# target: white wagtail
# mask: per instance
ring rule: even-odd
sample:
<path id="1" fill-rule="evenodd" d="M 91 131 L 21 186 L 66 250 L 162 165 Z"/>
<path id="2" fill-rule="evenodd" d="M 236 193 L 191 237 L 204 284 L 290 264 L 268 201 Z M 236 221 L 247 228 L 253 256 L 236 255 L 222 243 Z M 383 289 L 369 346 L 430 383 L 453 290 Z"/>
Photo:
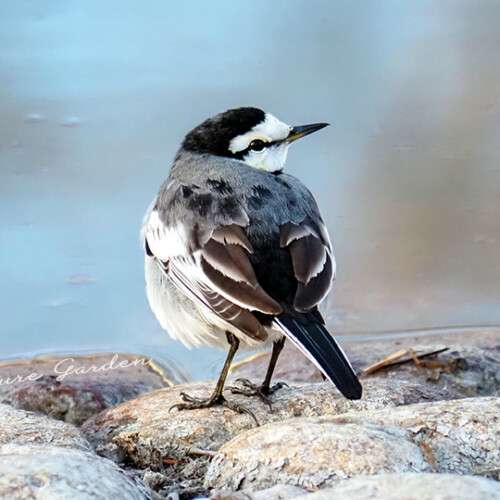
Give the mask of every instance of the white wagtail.
<path id="1" fill-rule="evenodd" d="M 307 188 L 296 178 L 282 172 L 291 143 L 328 125 L 323 123 L 292 127 L 258 108 L 244 107 L 229 110 L 205 121 L 187 134 L 176 156 L 169 174 L 145 216 L 142 233 L 145 249 L 145 269 L 147 294 L 150 305 L 162 327 L 174 338 L 189 346 L 229 346 L 229 352 L 213 394 L 205 400 L 182 393 L 183 402 L 175 406 L 179 409 L 203 408 L 221 404 L 237 411 L 247 411 L 224 398 L 223 389 L 232 360 L 241 342 L 249 347 L 268 342 L 273 344 L 271 360 L 263 382 L 259 387 L 243 379 L 244 388 L 231 390 L 248 395 L 259 395 L 265 399 L 281 385 L 270 386 L 273 370 L 286 338 L 291 340 L 348 399 L 360 399 L 362 388 L 347 358 L 325 327 L 318 305 L 328 293 L 335 275 L 335 261 L 327 231 L 314 198 Z"/>

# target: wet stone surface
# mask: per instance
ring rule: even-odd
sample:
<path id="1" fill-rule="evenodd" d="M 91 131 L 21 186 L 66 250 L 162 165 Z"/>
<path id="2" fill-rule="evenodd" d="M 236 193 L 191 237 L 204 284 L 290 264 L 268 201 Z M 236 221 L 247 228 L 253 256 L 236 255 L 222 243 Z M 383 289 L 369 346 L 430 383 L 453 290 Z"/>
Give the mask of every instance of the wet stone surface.
<path id="1" fill-rule="evenodd" d="M 243 433 L 221 447 L 218 454 L 212 461 L 206 476 L 206 487 L 231 489 L 248 488 L 261 489 L 277 483 L 284 483 L 313 489 L 332 484 L 339 479 L 357 476 L 391 472 L 445 472 L 463 474 L 478 474 L 493 478 L 500 468 L 500 398 L 489 397 L 416 404 L 389 409 L 347 413 L 334 417 L 304 418 L 269 424 Z"/>
<path id="2" fill-rule="evenodd" d="M 0 363 L 0 401 L 18 408 L 40 412 L 61 420 L 79 425 L 92 416 L 122 402 L 159 388 L 173 385 L 179 381 L 180 377 L 166 368 L 158 365 L 142 355 L 124 354 L 94 354 L 96 355 L 44 357 L 29 360 L 7 361 Z"/>
<path id="3" fill-rule="evenodd" d="M 14 364 L 17 373 L 26 376 L 38 370 L 40 378 L 0 385 L 0 394 L 9 404 L 0 404 L 0 472 L 10 479 L 0 485 L 0 492 L 41 497 L 40 483 L 55 498 L 88 498 L 78 489 L 101 479 L 106 495 L 124 498 L 214 498 L 230 500 L 253 500 L 341 496 L 352 498 L 383 498 L 393 477 L 413 485 L 399 493 L 421 500 L 430 498 L 431 486 L 446 488 L 455 477 L 464 492 L 474 491 L 471 500 L 483 500 L 493 489 L 500 470 L 500 436 L 499 359 L 498 339 L 487 344 L 446 344 L 448 350 L 421 367 L 410 363 L 385 369 L 363 379 L 364 395 L 360 401 L 345 400 L 331 384 L 304 375 L 309 369 L 302 356 L 289 349 L 286 360 L 295 365 L 286 378 L 283 365 L 277 376 L 291 383 L 271 396 L 272 410 L 260 400 L 231 393 L 237 375 L 249 374 L 254 381 L 262 377 L 261 356 L 235 370 L 224 396 L 250 409 L 258 420 L 259 427 L 248 414 L 239 414 L 223 407 L 185 411 L 170 410 L 183 391 L 196 396 L 207 396 L 213 389 L 214 381 L 169 386 L 174 380 L 153 366 L 82 373 L 69 373 L 58 381 L 52 371 L 54 359 Z M 350 353 L 358 369 L 409 346 L 389 342 L 357 346 Z M 80 483 L 71 471 L 65 476 L 64 463 L 85 472 Z M 437 349 L 443 344 L 410 345 L 418 352 Z M 1 457 L 24 464 L 22 470 L 3 463 Z M 85 367 L 97 366 L 96 358 L 89 358 Z M 0 367 L 12 374 L 13 367 L 7 363 Z M 18 410 L 12 405 L 29 408 L 39 413 Z M 108 355 L 98 360 L 110 363 Z M 300 382 L 293 380 L 293 374 L 299 374 Z M 48 459 L 39 463 L 42 453 Z"/>
<path id="4" fill-rule="evenodd" d="M 339 482 L 333 487 L 296 497 L 299 500 L 329 500 L 336 499 L 363 500 L 422 500 L 498 500 L 500 496 L 500 488 L 497 482 L 480 477 L 445 474 L 434 474 L 424 473 L 420 474 L 404 473 L 397 474 L 383 474 L 376 476 L 363 476 Z"/>

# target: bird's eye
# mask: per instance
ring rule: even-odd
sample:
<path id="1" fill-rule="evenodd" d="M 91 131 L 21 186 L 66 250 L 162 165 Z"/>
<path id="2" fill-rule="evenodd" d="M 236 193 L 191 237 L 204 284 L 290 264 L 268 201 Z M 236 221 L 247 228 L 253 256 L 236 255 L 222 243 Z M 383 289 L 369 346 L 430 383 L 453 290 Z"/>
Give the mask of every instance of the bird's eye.
<path id="1" fill-rule="evenodd" d="M 257 140 L 253 140 L 249 145 L 249 149 L 255 151 L 262 151 L 265 147 L 265 142 L 259 139 L 255 139 Z"/>

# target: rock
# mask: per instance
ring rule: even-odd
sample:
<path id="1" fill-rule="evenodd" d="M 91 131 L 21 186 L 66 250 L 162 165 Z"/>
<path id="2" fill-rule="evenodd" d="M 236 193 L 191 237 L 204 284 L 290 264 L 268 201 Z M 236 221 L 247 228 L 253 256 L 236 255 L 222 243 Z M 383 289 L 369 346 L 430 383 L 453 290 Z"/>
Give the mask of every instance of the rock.
<path id="1" fill-rule="evenodd" d="M 364 379 L 364 395 L 361 401 L 345 400 L 329 382 L 299 383 L 280 390 L 272 396 L 273 412 L 259 400 L 231 394 L 229 388 L 225 393 L 226 397 L 245 406 L 255 414 L 261 425 L 268 424 L 280 428 L 282 424 L 272 424 L 296 418 L 329 416 L 331 426 L 351 424 L 360 428 L 359 438 L 365 444 L 379 441 L 388 433 L 398 444 L 397 449 L 403 449 L 421 465 L 412 469 L 408 459 L 402 470 L 424 470 L 474 472 L 494 476 L 495 453 L 479 451 L 479 466 L 473 470 L 474 460 L 466 441 L 466 454 L 454 468 L 451 463 L 452 445 L 459 435 L 442 444 L 444 451 L 436 444 L 428 444 L 433 435 L 439 436 L 430 423 L 429 431 L 416 432 L 414 423 L 406 425 L 403 415 L 416 416 L 415 411 L 426 411 L 410 406 L 395 415 L 401 415 L 401 421 L 389 418 L 395 408 L 425 402 L 452 401 L 473 394 L 494 394 L 498 389 L 498 352 L 494 349 L 488 352 L 475 346 L 468 346 L 451 350 L 442 359 L 445 369 L 437 371 L 407 365 Z M 213 389 L 214 382 L 190 384 L 160 389 L 108 409 L 90 419 L 83 425 L 82 430 L 98 454 L 123 464 L 145 471 L 145 481 L 163 496 L 179 493 L 184 496 L 207 495 L 210 481 L 205 479 L 210 459 L 231 439 L 238 439 L 248 431 L 253 432 L 255 425 L 251 417 L 220 407 L 185 412 L 169 411 L 170 407 L 180 401 L 180 392 L 186 392 L 195 396 L 208 396 Z M 366 365 L 397 349 L 369 350 L 362 351 Z M 371 474 L 371 463 L 353 465 L 353 474 Z M 322 478 L 312 473 L 310 478 L 306 473 L 300 486 L 315 483 Z M 338 465 L 331 477 L 345 477 L 350 471 L 346 465 L 345 471 Z M 267 487 L 282 481 L 277 477 L 274 481 L 263 482 L 258 488 Z M 376 460 L 372 469 L 379 471 L 401 469 L 384 469 Z M 214 487 L 227 489 L 227 483 L 214 481 Z M 466 422 L 465 440 L 473 439 Z M 483 400 L 484 408 L 489 408 L 492 402 Z M 259 376 L 253 379 L 261 379 L 263 369 L 259 369 Z M 388 437 L 383 443 L 392 442 Z"/>
<path id="2" fill-rule="evenodd" d="M 456 399 L 466 397 L 496 395 L 500 395 L 500 350 L 492 349 L 484 349 L 473 346 L 456 346 L 451 345 L 446 352 L 440 354 L 436 357 L 425 361 L 432 365 L 435 360 L 436 368 L 417 367 L 414 363 L 410 363 L 381 371 L 364 379 L 385 379 L 389 384 L 396 379 L 413 383 L 418 383 L 422 385 L 431 385 L 436 388 L 447 389 Z M 420 345 L 415 348 L 420 352 L 431 352 L 447 346 L 441 345 Z M 375 356 L 376 350 L 373 350 L 369 358 L 367 364 L 383 358 L 387 353 L 380 352 Z"/>
<path id="3" fill-rule="evenodd" d="M 23 500 L 34 497 L 38 500 L 65 500 L 69 498 L 80 500 L 102 498 L 117 498 L 125 500 L 137 500 L 150 498 L 146 489 L 132 480 L 111 461 L 101 458 L 90 452 L 47 445 L 0 445 L 0 498 L 12 500 Z"/>
<path id="4" fill-rule="evenodd" d="M 0 446 L 8 444 L 29 444 L 48 445 L 90 451 L 91 449 L 90 445 L 77 428 L 69 424 L 55 420 L 45 416 L 20 410 L 15 409 L 7 405 L 0 404 Z"/>
<path id="5" fill-rule="evenodd" d="M 458 400 L 403 406 L 397 408 L 359 414 L 351 412 L 333 419 L 334 421 L 363 424 L 369 422 L 375 425 L 397 426 L 411 432 L 413 441 L 420 447 L 427 460 L 436 472 L 449 472 L 463 474 L 476 474 L 497 477 L 500 470 L 500 397 L 478 397 Z"/>
<path id="6" fill-rule="evenodd" d="M 291 484 L 309 489 L 314 489 L 328 485 L 340 479 L 365 474 L 375 474 L 383 472 L 431 471 L 419 447 L 412 443 L 407 432 L 396 428 L 357 424 L 341 424 L 319 418 L 305 418 L 270 424 L 241 434 L 223 446 L 208 468 L 205 485 L 210 488 L 228 488 L 234 490 L 245 488 L 261 489 L 277 483 Z"/>
<path id="7" fill-rule="evenodd" d="M 162 476 L 148 477 L 148 481 L 153 479 L 152 488 L 164 495 L 179 489 L 190 494 L 203 494 L 206 490 L 203 486 L 204 478 L 209 459 L 223 444 L 239 433 L 255 426 L 254 421 L 247 415 L 238 414 L 222 407 L 184 412 L 168 411 L 171 406 L 180 401 L 179 395 L 182 390 L 195 395 L 209 394 L 213 389 L 213 383 L 207 384 L 192 384 L 154 391 L 110 409 L 87 421 L 81 428 L 98 453 L 119 463 L 126 463 L 138 468 L 160 472 Z M 325 413 L 337 414 L 356 408 L 364 409 L 398 403 L 403 393 L 395 390 L 389 394 L 385 391 L 380 395 L 375 389 L 372 394 L 379 401 L 351 402 L 343 399 L 330 384 L 321 383 L 283 389 L 273 396 L 273 413 L 258 399 L 226 394 L 231 398 L 247 406 L 262 423 L 287 419 L 295 416 L 318 415 Z"/>
<path id="8" fill-rule="evenodd" d="M 296 500 L 329 500 L 336 499 L 363 500 L 420 500 L 500 500 L 500 488 L 497 482 L 479 477 L 454 475 L 450 474 L 408 473 L 400 474 L 383 474 L 375 476 L 364 476 L 338 482 L 333 487 L 296 497 Z"/>
<path id="9" fill-rule="evenodd" d="M 198 383 L 178 386 L 149 393 L 110 409 L 87 421 L 82 429 L 99 453 L 118 462 L 126 461 L 138 467 L 158 469 L 164 457 L 183 458 L 194 448 L 216 452 L 221 446 L 239 433 L 255 426 L 254 422 L 248 415 L 236 413 L 223 407 L 180 412 L 176 410 L 169 412 L 170 407 L 180 401 L 180 391 L 195 395 L 207 395 L 213 390 L 213 384 Z M 393 383 L 389 386 L 371 380 L 366 382 L 364 399 L 360 401 L 345 400 L 330 383 L 304 384 L 282 389 L 273 395 L 273 412 L 257 398 L 248 398 L 227 393 L 227 397 L 242 404 L 252 411 L 261 424 L 274 421 L 282 421 L 289 418 L 307 416 L 336 415 L 351 411 L 371 410 L 432 399 L 448 398 L 453 395 L 442 389 L 436 390 L 432 387 Z"/>
<path id="10" fill-rule="evenodd" d="M 215 492 L 210 496 L 210 500 L 286 500 L 301 497 L 306 493 L 304 489 L 288 485 L 284 485 L 280 484 L 264 490 L 256 491 L 246 490 L 238 492 Z"/>
<path id="11" fill-rule="evenodd" d="M 341 478 L 386 472 L 428 471 L 495 475 L 500 468 L 500 398 L 475 398 L 411 405 L 376 411 L 352 412 L 335 417 L 305 418 L 270 424 L 242 433 L 223 446 L 208 468 L 205 485 L 209 488 L 248 488 L 261 489 L 276 483 L 282 483 L 311 488 L 324 487 Z"/>
<path id="12" fill-rule="evenodd" d="M 500 395 L 500 342 L 491 338 L 483 348 L 475 345 L 460 346 L 448 344 L 449 350 L 432 359 L 438 359 L 444 367 L 433 369 L 417 367 L 412 363 L 382 370 L 364 380 L 382 379 L 391 385 L 395 379 L 413 384 L 434 386 L 436 390 L 446 391 L 451 399 L 481 395 Z M 419 343 L 401 340 L 397 345 L 394 341 L 347 344 L 347 354 L 358 371 L 398 350 L 412 348 L 418 352 L 431 352 L 447 346 L 442 344 L 421 345 L 422 338 Z M 274 379 L 289 382 L 313 382 L 321 380 L 321 375 L 314 365 L 299 351 L 293 346 L 288 344 L 282 353 L 277 364 Z M 236 377 L 247 377 L 253 380 L 260 380 L 269 362 L 269 353 L 263 353 L 251 357 L 238 363 L 233 371 Z"/>
<path id="13" fill-rule="evenodd" d="M 148 490 L 140 483 L 129 478 L 112 462 L 97 456 L 79 430 L 71 424 L 52 419 L 47 416 L 16 409 L 0 403 L 0 497 L 11 500 L 31 498 L 53 500 L 70 498 L 81 499 L 118 497 L 128 499 L 138 499 L 149 498 Z"/>
<path id="14" fill-rule="evenodd" d="M 27 360 L 5 361 L 0 364 L 0 401 L 22 409 L 40 412 L 61 420 L 79 425 L 92 416 L 108 408 L 147 392 L 163 387 L 173 385 L 182 379 L 176 373 L 158 365 L 143 356 L 128 354 L 96 354 L 86 356 L 44 357 Z"/>
<path id="15" fill-rule="evenodd" d="M 195 459 L 191 457 L 186 456 L 182 459 L 173 459 L 169 457 L 165 457 L 162 466 L 158 467 L 159 472 L 148 470 L 144 471 L 142 480 L 150 489 L 159 494 L 160 497 L 170 499 L 182 494 L 182 498 L 192 498 L 207 497 L 209 493 L 203 484 L 205 475 L 209 460 L 209 457 L 199 458 Z"/>

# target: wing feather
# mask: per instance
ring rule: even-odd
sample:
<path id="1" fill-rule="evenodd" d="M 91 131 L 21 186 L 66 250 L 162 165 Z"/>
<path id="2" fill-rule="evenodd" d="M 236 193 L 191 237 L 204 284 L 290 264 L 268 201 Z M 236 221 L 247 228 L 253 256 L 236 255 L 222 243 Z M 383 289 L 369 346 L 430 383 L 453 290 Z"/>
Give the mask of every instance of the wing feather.
<path id="1" fill-rule="evenodd" d="M 325 246 L 319 239 L 310 235 L 304 237 L 293 241 L 290 245 L 290 252 L 295 275 L 298 281 L 307 285 L 310 281 L 322 271 L 326 263 L 327 253 Z"/>
<path id="2" fill-rule="evenodd" d="M 212 238 L 216 241 L 223 244 L 229 244 L 238 245 L 244 248 L 249 254 L 253 253 L 253 248 L 244 231 L 242 227 L 235 224 L 224 226 L 219 227 L 213 231 Z"/>
<path id="3" fill-rule="evenodd" d="M 212 238 L 204 246 L 201 251 L 202 258 L 213 268 L 218 271 L 231 280 L 238 282 L 250 283 L 253 287 L 257 286 L 257 278 L 244 249 L 236 245 L 219 243 Z"/>
<path id="4" fill-rule="evenodd" d="M 283 309 L 259 284 L 249 257 L 254 251 L 241 223 L 248 225 L 248 216 L 235 202 L 227 203 L 232 210 L 232 216 L 221 217 L 220 212 L 210 217 L 193 217 L 193 210 L 185 209 L 185 213 L 173 214 L 185 205 L 178 203 L 179 196 L 184 196 L 188 191 L 179 183 L 171 182 L 157 200 L 146 217 L 143 231 L 147 252 L 157 259 L 163 270 L 175 285 L 192 299 L 254 339 L 264 340 L 268 335 L 261 323 L 252 312 L 256 311 L 267 314 L 280 314 Z M 169 206 L 169 210 L 162 209 Z"/>
<path id="5" fill-rule="evenodd" d="M 186 200 L 186 195 L 196 196 L 178 181 L 170 181 L 164 188 L 147 216 L 144 230 L 145 246 L 148 253 L 161 262 L 165 273 L 171 278 L 173 283 L 193 299 L 213 312 L 220 318 L 235 326 L 253 338 L 264 338 L 266 334 L 262 325 L 254 312 L 274 316 L 283 312 L 283 308 L 260 284 L 251 260 L 254 249 L 246 232 L 249 216 L 240 204 L 237 198 L 217 199 L 217 207 L 210 198 L 210 193 L 197 191 L 200 203 L 193 199 Z M 306 312 L 315 308 L 328 294 L 335 272 L 335 263 L 326 229 L 319 215 L 315 217 L 307 216 L 300 222 L 287 222 L 280 227 L 279 245 L 289 251 L 291 264 L 290 272 L 297 283 L 293 304 L 288 305 L 299 312 Z"/>
<path id="6" fill-rule="evenodd" d="M 280 239 L 281 247 L 289 250 L 295 277 L 297 281 L 297 288 L 294 299 L 294 308 L 300 312 L 307 312 L 317 306 L 325 297 L 329 291 L 334 278 L 335 266 L 327 231 L 321 220 L 314 221 L 306 217 L 301 223 L 297 224 L 290 222 L 281 226 Z"/>
<path id="7" fill-rule="evenodd" d="M 202 283 L 192 281 L 175 265 L 170 266 L 169 276 L 175 285 L 182 289 L 185 294 L 195 301 L 203 304 L 220 318 L 228 322 L 253 339 L 260 340 L 265 340 L 267 337 L 267 333 L 262 325 L 250 311 L 244 309 L 228 300 L 217 292 Z"/>
<path id="8" fill-rule="evenodd" d="M 226 276 L 219 271 L 215 269 L 202 257 L 201 262 L 201 267 L 205 275 L 213 286 L 222 294 L 226 297 L 230 297 L 233 301 L 242 307 L 247 309 L 261 312 L 265 314 L 278 314 L 283 311 L 281 305 L 270 297 L 263 289 L 260 285 L 254 286 L 247 282 L 238 282 Z"/>

